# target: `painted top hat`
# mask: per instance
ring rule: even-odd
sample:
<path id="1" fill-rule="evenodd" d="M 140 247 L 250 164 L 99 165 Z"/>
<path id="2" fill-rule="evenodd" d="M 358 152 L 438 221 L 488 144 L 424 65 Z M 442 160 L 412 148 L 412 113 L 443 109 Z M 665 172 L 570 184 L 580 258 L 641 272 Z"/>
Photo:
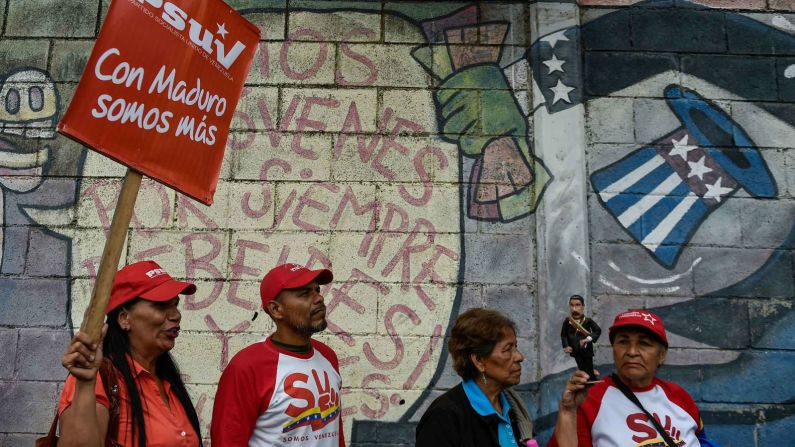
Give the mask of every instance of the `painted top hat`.
<path id="1" fill-rule="evenodd" d="M 670 85 L 664 90 L 668 104 L 681 122 L 682 126 L 656 141 L 634 151 L 622 159 L 593 173 L 591 182 L 602 205 L 636 241 L 640 243 L 665 268 L 673 268 L 686 244 L 705 219 L 740 188 L 755 198 L 774 198 L 777 194 L 776 184 L 760 152 L 742 128 L 731 120 L 724 111 L 695 92 L 677 85 Z"/>

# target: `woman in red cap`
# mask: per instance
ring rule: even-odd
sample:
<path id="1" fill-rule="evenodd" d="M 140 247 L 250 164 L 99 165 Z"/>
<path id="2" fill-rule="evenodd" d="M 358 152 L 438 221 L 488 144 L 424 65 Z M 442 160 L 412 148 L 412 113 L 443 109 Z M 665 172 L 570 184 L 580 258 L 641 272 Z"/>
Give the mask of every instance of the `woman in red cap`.
<path id="1" fill-rule="evenodd" d="M 181 316 L 178 306 L 180 294 L 193 294 L 197 290 L 193 284 L 174 280 L 169 274 L 153 261 L 142 261 L 125 267 L 117 272 L 106 311 L 107 317 L 101 346 L 97 346 L 84 334 L 77 332 L 62 358 L 62 365 L 70 371 L 59 402 L 60 436 L 59 447 L 118 445 L 127 447 L 164 446 L 194 447 L 202 445 L 198 417 L 176 365 L 169 352 L 174 346 L 179 333 Z"/>
<path id="2" fill-rule="evenodd" d="M 667 357 L 668 341 L 662 318 L 650 311 L 641 309 L 623 312 L 617 315 L 609 331 L 616 373 L 587 390 L 581 388 L 575 397 L 561 401 L 558 417 L 570 420 L 576 418 L 576 424 L 567 424 L 563 430 L 558 424 L 549 443 L 550 447 L 650 446 L 693 446 L 712 447 L 718 445 L 707 438 L 699 409 L 690 394 L 677 384 L 657 378 L 656 373 Z"/>

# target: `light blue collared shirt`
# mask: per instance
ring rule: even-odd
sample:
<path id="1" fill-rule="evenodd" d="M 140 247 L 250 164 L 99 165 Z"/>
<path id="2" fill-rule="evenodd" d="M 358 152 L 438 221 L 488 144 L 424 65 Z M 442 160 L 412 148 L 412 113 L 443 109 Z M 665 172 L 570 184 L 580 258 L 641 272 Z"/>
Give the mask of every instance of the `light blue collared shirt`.
<path id="1" fill-rule="evenodd" d="M 475 382 L 474 380 L 469 379 L 464 381 L 462 385 L 466 395 L 473 409 L 481 416 L 495 415 L 499 418 L 498 429 L 498 438 L 500 447 L 518 447 L 510 421 L 509 412 L 511 407 L 503 392 L 499 393 L 500 404 L 502 408 L 502 414 L 497 412 L 487 397 Z"/>

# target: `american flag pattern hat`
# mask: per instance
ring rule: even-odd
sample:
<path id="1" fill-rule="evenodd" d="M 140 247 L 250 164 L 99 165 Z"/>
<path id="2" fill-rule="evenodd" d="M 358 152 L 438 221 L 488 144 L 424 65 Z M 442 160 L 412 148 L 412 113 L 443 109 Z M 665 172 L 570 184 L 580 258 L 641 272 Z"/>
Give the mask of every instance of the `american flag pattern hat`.
<path id="1" fill-rule="evenodd" d="M 761 154 L 744 131 L 720 109 L 693 91 L 672 84 L 664 90 L 668 104 L 684 125 L 649 145 L 636 150 L 617 162 L 595 172 L 591 177 L 591 182 L 601 204 L 635 240 L 639 243 L 661 264 L 667 268 L 674 266 L 685 245 L 706 218 L 741 188 L 756 198 L 771 198 L 777 195 L 776 185 Z"/>

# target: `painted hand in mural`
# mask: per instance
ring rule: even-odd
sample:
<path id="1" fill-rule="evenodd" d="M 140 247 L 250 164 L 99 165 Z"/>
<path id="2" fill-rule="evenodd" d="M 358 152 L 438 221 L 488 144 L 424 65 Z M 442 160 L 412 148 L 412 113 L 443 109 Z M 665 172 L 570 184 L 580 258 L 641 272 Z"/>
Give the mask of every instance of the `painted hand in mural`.
<path id="1" fill-rule="evenodd" d="M 529 128 L 527 118 L 522 111 L 499 62 L 501 49 L 509 24 L 504 22 L 472 23 L 474 7 L 465 9 L 440 24 L 426 22 L 423 27 L 431 44 L 416 49 L 411 55 L 440 82 L 435 94 L 439 126 L 442 139 L 458 144 L 462 155 L 476 159 L 470 177 L 468 212 L 470 219 L 510 221 L 526 216 L 534 211 L 546 185 L 550 179 L 550 174 L 541 161 L 532 155 L 528 142 Z"/>
<path id="2" fill-rule="evenodd" d="M 470 178 L 471 184 L 469 192 L 469 216 L 477 219 L 509 221 L 525 216 L 534 211 L 544 187 L 551 177 L 541 162 L 531 154 L 527 138 L 528 130 L 527 121 L 509 87 L 503 71 L 495 64 L 467 67 L 448 77 L 435 94 L 440 114 L 439 120 L 444 138 L 457 143 L 463 155 L 476 159 Z"/>

